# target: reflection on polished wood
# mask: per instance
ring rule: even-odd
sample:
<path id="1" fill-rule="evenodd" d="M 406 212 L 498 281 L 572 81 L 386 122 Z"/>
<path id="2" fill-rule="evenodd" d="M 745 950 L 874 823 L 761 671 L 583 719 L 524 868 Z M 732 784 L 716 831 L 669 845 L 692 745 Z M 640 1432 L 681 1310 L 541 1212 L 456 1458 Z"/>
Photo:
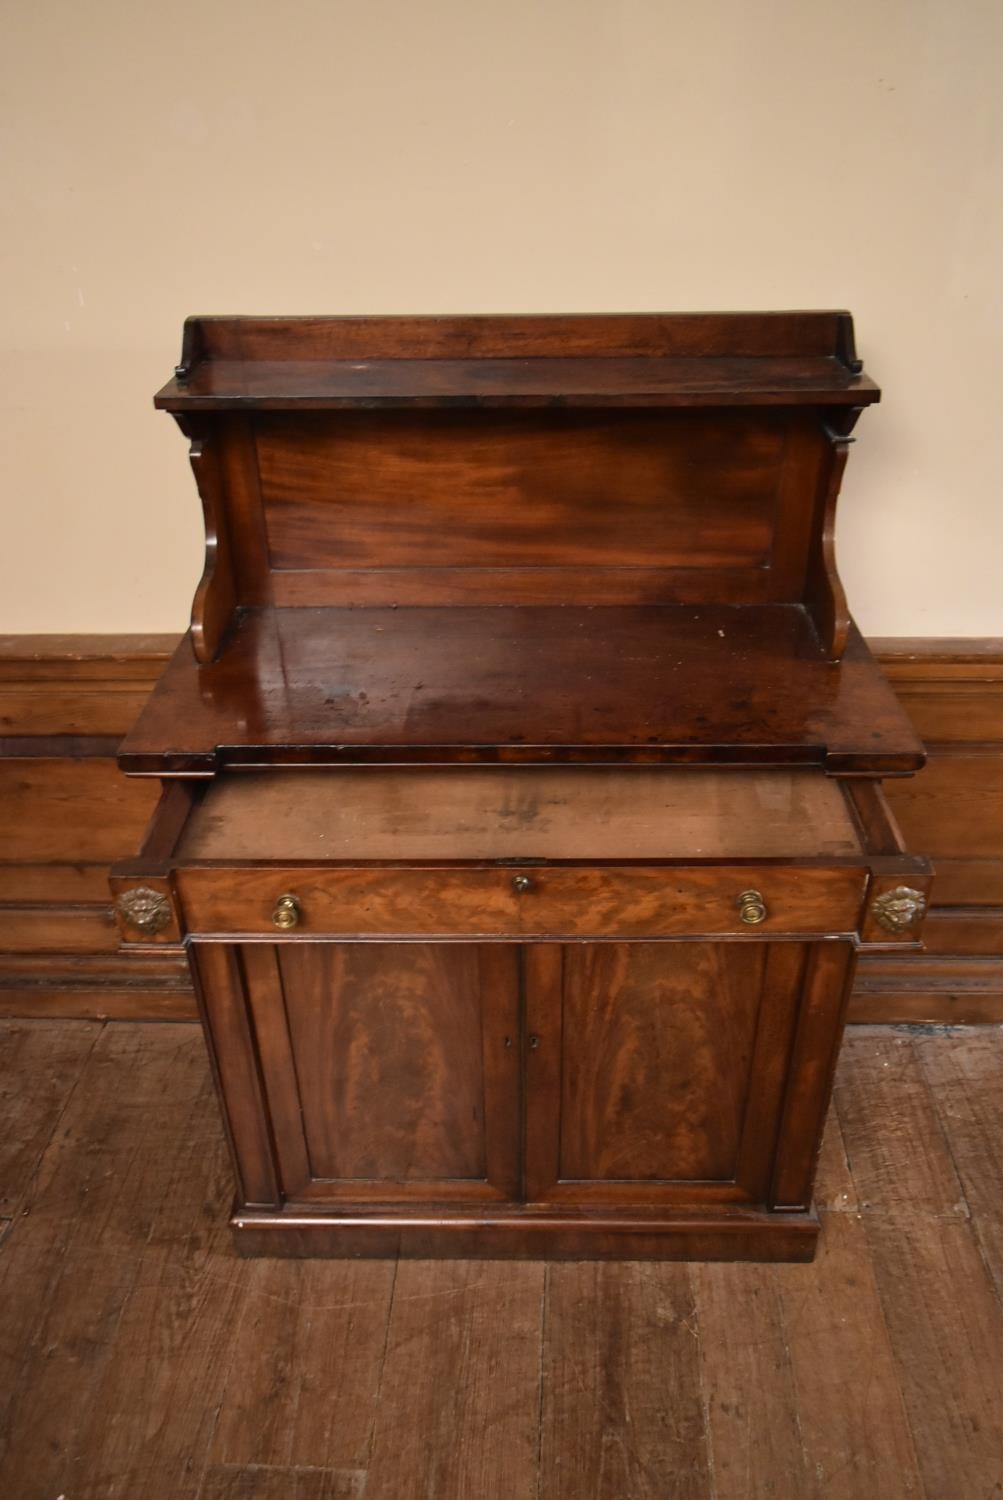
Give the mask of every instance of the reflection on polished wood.
<path id="1" fill-rule="evenodd" d="M 815 1166 L 858 948 L 915 949 L 922 924 L 880 925 L 905 886 L 925 902 L 931 870 L 905 847 L 878 780 L 918 770 L 925 753 L 850 619 L 834 559 L 835 513 L 856 418 L 880 396 L 857 360 L 849 314 L 823 313 L 528 318 L 189 319 L 180 368 L 157 398 L 188 437 L 206 516 L 206 558 L 189 631 L 119 753 L 126 771 L 163 778 L 166 788 L 138 857 L 115 868 L 111 883 L 123 907 L 143 888 L 167 903 L 171 921 L 156 935 L 121 926 L 128 944 L 184 943 L 191 959 L 238 1180 L 232 1227 L 245 1254 L 808 1260 L 816 1249 Z"/>
<path id="2" fill-rule="evenodd" d="M 792 607 L 473 608 L 460 605 L 436 608 L 250 610 L 236 621 L 220 661 L 200 669 L 183 641 L 119 754 L 125 770 L 213 772 L 221 763 L 375 761 L 743 762 L 816 764 L 832 770 L 911 771 L 923 763 L 922 747 L 855 628 L 838 672 L 822 657 L 805 611 Z"/>

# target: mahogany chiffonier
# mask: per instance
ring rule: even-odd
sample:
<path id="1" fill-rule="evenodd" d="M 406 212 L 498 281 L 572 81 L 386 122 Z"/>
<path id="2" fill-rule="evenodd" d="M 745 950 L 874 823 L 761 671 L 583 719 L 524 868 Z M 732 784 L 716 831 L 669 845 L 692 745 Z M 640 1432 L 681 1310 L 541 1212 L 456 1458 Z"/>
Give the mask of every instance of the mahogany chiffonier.
<path id="1" fill-rule="evenodd" d="M 919 943 L 931 869 L 903 847 L 880 782 L 921 768 L 924 752 L 848 615 L 834 560 L 834 512 L 853 424 L 880 392 L 862 372 L 846 312 L 579 317 L 195 318 L 186 324 L 181 365 L 156 399 L 188 437 L 208 538 L 190 629 L 119 754 L 125 772 L 162 779 L 162 797 L 141 851 L 112 876 L 123 942 L 184 945 L 189 955 L 236 1173 L 235 1235 L 245 1253 L 811 1259 L 818 1233 L 812 1182 L 857 951 Z"/>

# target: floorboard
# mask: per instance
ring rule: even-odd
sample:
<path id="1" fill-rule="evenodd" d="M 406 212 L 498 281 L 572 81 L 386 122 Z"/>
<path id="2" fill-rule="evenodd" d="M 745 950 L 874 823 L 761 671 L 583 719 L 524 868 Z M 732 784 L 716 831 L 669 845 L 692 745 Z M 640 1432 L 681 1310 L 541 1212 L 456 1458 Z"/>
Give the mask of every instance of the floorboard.
<path id="1" fill-rule="evenodd" d="M 219 1148 L 219 1117 L 204 1060 L 204 1049 L 193 1027 L 172 1076 L 171 1098 L 157 1118 L 162 1153 L 156 1179 L 158 1194 L 148 1236 L 134 1248 L 139 1270 L 123 1302 L 112 1351 L 96 1393 L 86 1455 L 87 1480 L 66 1494 L 74 1500 L 130 1500 L 135 1495 L 195 1496 L 206 1463 L 229 1370 L 235 1358 L 235 1330 L 246 1303 L 240 1277 L 233 1276 L 232 1246 L 226 1224 L 232 1191 L 229 1165 Z"/>
<path id="2" fill-rule="evenodd" d="M 206 1094 L 204 1049 L 193 1029 L 140 1025 L 103 1027 L 36 1172 L 22 1212 L 3 1245 L 0 1263 L 4 1363 L 13 1375 L 0 1384 L 8 1393 L 2 1440 L 14 1477 L 8 1491 L 22 1500 L 48 1500 L 65 1492 L 76 1500 L 120 1493 L 106 1485 L 99 1449 L 117 1416 L 100 1402 L 100 1391 L 118 1369 L 130 1382 L 144 1383 L 152 1373 L 146 1361 L 132 1357 L 127 1377 L 119 1358 L 130 1355 L 122 1339 L 123 1312 L 146 1273 L 148 1244 L 186 1136 L 185 1123 L 194 1089 Z M 132 1441 L 140 1446 L 144 1434 L 135 1431 Z"/>
<path id="3" fill-rule="evenodd" d="M 999 1299 L 1003 1302 L 1003 1048 L 1000 1030 L 982 1028 L 971 1033 L 931 1034 L 919 1037 L 914 1044 L 925 1079 L 935 1100 L 942 1129 L 962 1187 L 974 1235 Z"/>
<path id="4" fill-rule="evenodd" d="M 308 1466 L 323 1469 L 364 1469 L 369 1461 L 394 1281 L 394 1261 L 344 1262 L 262 1260 L 241 1265 L 242 1303 L 233 1359 L 211 1453 L 212 1462 L 223 1465 Z"/>
<path id="5" fill-rule="evenodd" d="M 0 1122 L 0 1218 L 12 1219 L 20 1208 L 37 1166 L 101 1030 L 100 1025 L 88 1021 L 41 1023 L 30 1021 L 0 1020 Z"/>
<path id="6" fill-rule="evenodd" d="M 700 1330 L 691 1268 L 683 1263 L 606 1263 L 554 1264 L 548 1272 L 547 1333 L 544 1350 L 544 1396 L 540 1494 L 551 1500 L 576 1500 L 586 1494 L 597 1500 L 616 1500 L 625 1495 L 647 1500 L 699 1500 L 713 1495 L 700 1372 Z"/>
<path id="7" fill-rule="evenodd" d="M 490 1500 L 900 1500 L 960 1500 L 1003 1493 L 1003 1230 L 1003 1028 L 944 1031 L 854 1028 L 845 1045 L 818 1175 L 824 1234 L 813 1266 L 368 1261 L 241 1261 L 226 1229 L 231 1175 L 198 1027 L 37 1021 L 0 1025 L 5 1066 L 0 1092 L 0 1495 L 32 1500 Z"/>
<path id="8" fill-rule="evenodd" d="M 540 1414 L 540 1358 L 545 1267 L 540 1263 L 400 1261 L 397 1273 L 366 1500 L 407 1500 L 434 1496 L 436 1500 L 497 1496 L 502 1500 L 536 1500 Z"/>
<path id="9" fill-rule="evenodd" d="M 780 1297 L 785 1335 L 794 1377 L 795 1405 L 808 1468 L 803 1493 L 826 1500 L 857 1500 L 864 1495 L 899 1500 L 924 1494 L 897 1371 L 895 1353 L 886 1327 L 862 1217 L 853 1213 L 830 1213 L 816 1258 L 811 1267 L 792 1267 L 781 1279 Z"/>
<path id="10" fill-rule="evenodd" d="M 774 1268 L 740 1264 L 705 1264 L 692 1267 L 699 1317 L 701 1375 L 715 1500 L 777 1500 L 810 1494 L 808 1460 L 802 1439 L 794 1375 L 781 1304 L 782 1275 L 773 1274 Z"/>
<path id="11" fill-rule="evenodd" d="M 363 1500 L 367 1476 L 365 1471 L 332 1471 L 297 1465 L 293 1466 L 213 1466 L 208 1470 L 199 1500 Z"/>
<path id="12" fill-rule="evenodd" d="M 847 1039 L 835 1098 L 848 1154 L 862 1200 L 862 1213 L 873 1270 L 925 1491 L 930 1498 L 1003 1495 L 1003 1315 L 978 1246 L 971 1215 L 942 1124 L 937 1096 L 918 1055 L 921 1042 L 910 1034 L 865 1029 Z M 1002 1033 L 995 1031 L 992 1045 L 998 1048 Z"/>

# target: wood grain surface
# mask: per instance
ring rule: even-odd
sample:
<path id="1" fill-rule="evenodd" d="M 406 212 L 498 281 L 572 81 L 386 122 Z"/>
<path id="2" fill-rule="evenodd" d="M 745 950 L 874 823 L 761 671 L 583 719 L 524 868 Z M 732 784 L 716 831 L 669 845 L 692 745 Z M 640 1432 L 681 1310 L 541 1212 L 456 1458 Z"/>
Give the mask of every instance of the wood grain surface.
<path id="1" fill-rule="evenodd" d="M 824 765 L 831 771 L 907 772 L 922 765 L 923 748 L 854 628 L 839 672 L 834 673 L 803 607 L 778 603 L 756 606 L 539 607 L 309 608 L 252 609 L 238 617 L 221 659 L 201 669 L 184 641 L 120 750 L 120 764 L 130 772 L 212 772 L 221 762 L 484 761 L 721 762 Z"/>
<path id="2" fill-rule="evenodd" d="M 541 1045 L 560 1039 L 561 1053 L 557 1181 L 582 1182 L 730 1181 L 736 1177 L 766 958 L 765 947 L 689 944 L 672 947 L 614 944 L 573 946 L 565 949 L 561 989 Z"/>
<path id="3" fill-rule="evenodd" d="M 469 407 L 481 410 L 568 407 L 608 408 L 730 406 L 802 406 L 863 407 L 879 398 L 875 384 L 830 356 L 691 358 L 617 358 L 604 355 L 596 359 L 541 358 L 537 360 L 410 360 L 399 358 L 366 361 L 277 359 L 250 362 L 221 360 L 198 367 L 184 384 L 172 380 L 156 396 L 158 408 L 178 413 L 252 408 L 261 410 L 426 409 Z"/>
<path id="4" fill-rule="evenodd" d="M 259 418 L 255 427 L 265 517 L 272 567 L 296 570 L 474 568 L 486 572 L 484 602 L 498 602 L 494 572 L 509 568 L 689 568 L 705 570 L 704 599 L 715 598 L 717 568 L 768 568 L 774 541 L 776 499 L 787 425 L 779 416 L 722 417 L 712 413 L 670 415 L 632 412 L 611 415 L 534 413 L 484 420 L 465 413 L 344 414 L 324 422 L 280 415 Z M 590 602 L 588 574 L 581 580 L 582 602 Z"/>
<path id="5" fill-rule="evenodd" d="M 411 360 L 398 357 L 369 361 L 275 359 L 250 362 L 222 360 L 198 366 L 187 381 L 171 381 L 155 397 L 159 409 L 180 413 L 241 409 L 313 411 L 473 408 L 480 410 L 553 408 L 665 408 L 771 406 L 826 406 L 858 409 L 878 399 L 878 389 L 869 378 L 853 372 L 834 356 L 808 356 L 618 358 L 602 355 L 593 360 L 550 357 L 533 360 Z"/>
<path id="6" fill-rule="evenodd" d="M 751 929 L 742 921 L 738 897 L 754 882 L 768 913 L 753 935 L 849 934 L 856 929 L 867 880 L 863 861 L 846 864 L 681 864 L 583 867 L 522 865 L 512 868 L 472 865 L 465 867 L 295 865 L 195 866 L 180 869 L 174 878 L 189 934 L 275 937 L 272 914 L 282 893 L 295 895 L 301 914 L 292 942 L 319 937 L 493 936 L 502 939 L 576 937 L 699 937 L 711 934 L 748 937 Z"/>
<path id="7" fill-rule="evenodd" d="M 815 1161 L 841 1020 L 850 942 L 573 944 L 323 943 L 245 944 L 197 940 L 192 954 L 239 1187 L 232 1221 L 241 1253 L 552 1258 L 808 1258 L 818 1231 L 811 1203 Z"/>
<path id="8" fill-rule="evenodd" d="M 346 768 L 244 771 L 214 780 L 187 827 L 177 855 L 186 861 L 301 860 L 369 861 L 517 859 L 523 857 L 576 860 L 844 856 L 859 853 L 861 844 L 839 785 L 810 770 L 733 771 L 701 768 L 460 768 L 446 780 L 433 768 Z"/>
<path id="9" fill-rule="evenodd" d="M 496 960 L 508 974 L 508 988 L 482 981 L 480 949 L 469 945 L 331 945 L 316 951 L 292 945 L 278 952 L 296 1086 L 312 1180 L 324 1181 L 324 1198 L 378 1191 L 385 1197 L 432 1192 L 452 1181 L 469 1196 L 478 1182 L 489 1183 L 489 1136 L 492 1156 L 500 1150 L 506 1187 L 512 1182 L 517 1144 L 517 1101 L 491 1087 L 495 1057 L 515 1046 L 518 1020 L 518 988 L 515 953 L 499 949 Z"/>
<path id="10" fill-rule="evenodd" d="M 850 367 L 855 359 L 852 317 L 843 309 L 777 312 L 484 315 L 299 316 L 295 317 L 199 316 L 187 318 L 183 334 L 182 364 L 188 371 L 202 362 L 295 358 L 308 361 L 369 360 L 392 356 L 408 359 L 486 359 L 609 356 L 619 358 L 734 356 L 740 358 L 825 356 Z"/>

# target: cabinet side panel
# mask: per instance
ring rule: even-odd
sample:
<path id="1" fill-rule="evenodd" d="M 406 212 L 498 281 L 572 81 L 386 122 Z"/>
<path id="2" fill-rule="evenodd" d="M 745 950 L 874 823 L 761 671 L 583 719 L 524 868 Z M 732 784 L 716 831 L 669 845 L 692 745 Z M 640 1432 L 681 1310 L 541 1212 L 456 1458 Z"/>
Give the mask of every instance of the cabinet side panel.
<path id="1" fill-rule="evenodd" d="M 810 945 L 804 943 L 778 942 L 769 945 L 763 975 L 763 997 L 759 1015 L 738 1173 L 738 1179 L 748 1185 L 756 1201 L 765 1201 L 769 1188 L 775 1153 L 785 1085 L 792 1049 Z"/>
<path id="2" fill-rule="evenodd" d="M 814 944 L 810 953 L 793 1046 L 769 1204 L 774 1209 L 806 1208 L 810 1205 L 817 1159 L 855 966 L 855 953 L 851 943 L 844 940 Z"/>
<path id="3" fill-rule="evenodd" d="M 309 1183 L 310 1173 L 301 1103 L 299 1098 L 276 947 L 265 943 L 241 945 L 240 960 L 246 983 L 248 1002 L 254 1027 L 263 1082 L 268 1099 L 282 1188 L 285 1195 L 294 1195 Z"/>
<path id="4" fill-rule="evenodd" d="M 281 1197 L 264 1088 L 248 1014 L 245 989 L 236 949 L 222 943 L 200 943 L 192 945 L 191 956 L 196 988 L 205 1023 L 209 1047 L 223 1105 L 224 1115 L 238 1176 L 241 1199 L 245 1207 L 280 1207 Z"/>

